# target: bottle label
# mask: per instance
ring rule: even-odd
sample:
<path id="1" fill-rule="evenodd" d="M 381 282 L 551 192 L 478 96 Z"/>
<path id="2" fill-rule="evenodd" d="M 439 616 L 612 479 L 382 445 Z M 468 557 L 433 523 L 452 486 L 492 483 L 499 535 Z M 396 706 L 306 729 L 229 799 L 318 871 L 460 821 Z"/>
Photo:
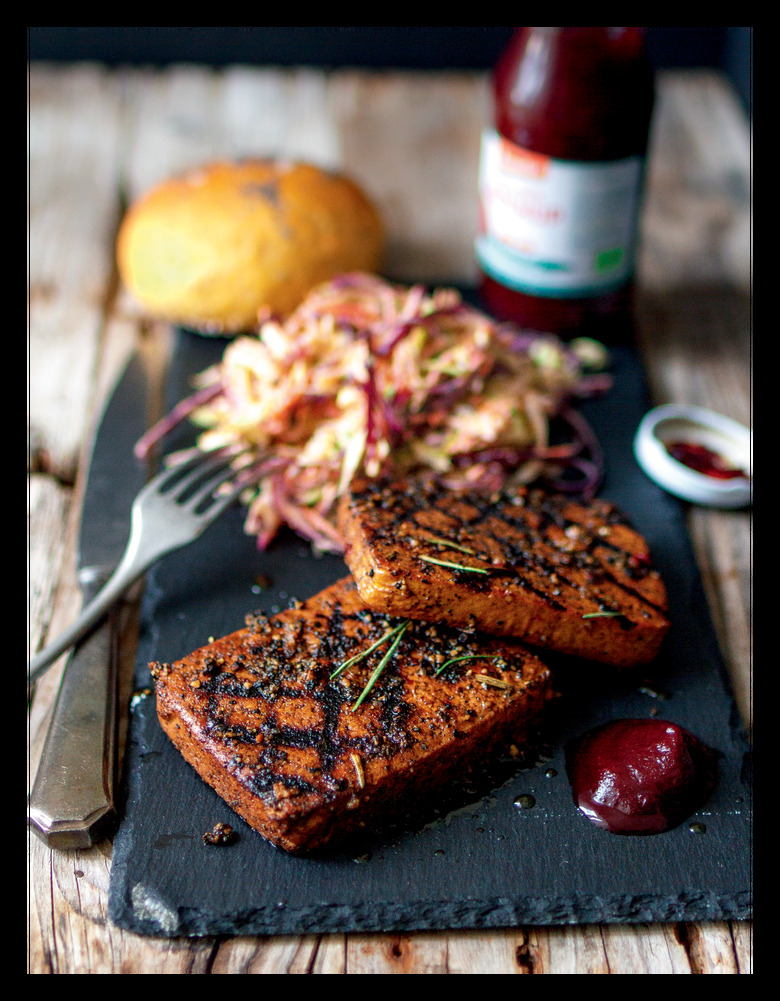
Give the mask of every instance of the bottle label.
<path id="1" fill-rule="evenodd" d="M 586 297 L 602 294 L 625 285 L 633 270 L 637 215 L 644 160 L 638 156 L 605 163 L 560 160 L 525 150 L 490 129 L 483 134 L 479 170 L 480 230 L 476 243 L 477 260 L 485 273 L 508 288 L 543 297 Z"/>

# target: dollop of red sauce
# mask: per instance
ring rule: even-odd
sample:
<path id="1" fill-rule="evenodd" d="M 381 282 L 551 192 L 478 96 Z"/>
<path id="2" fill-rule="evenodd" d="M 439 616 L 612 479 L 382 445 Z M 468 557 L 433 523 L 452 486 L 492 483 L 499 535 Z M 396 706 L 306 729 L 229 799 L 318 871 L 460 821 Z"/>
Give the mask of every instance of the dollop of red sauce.
<path id="1" fill-rule="evenodd" d="M 728 463 L 725 458 L 713 450 L 701 444 L 681 440 L 671 442 L 666 444 L 666 449 L 673 458 L 694 470 L 708 476 L 718 479 L 729 479 L 741 477 L 747 477 L 745 471 Z"/>
<path id="2" fill-rule="evenodd" d="M 673 723 L 657 719 L 620 719 L 597 727 L 571 743 L 567 749 L 566 762 L 574 800 L 581 812 L 594 824 L 615 834 L 632 835 L 651 835 L 661 833 L 677 826 L 688 818 L 707 801 L 714 787 L 716 776 L 716 753 L 688 731 Z"/>

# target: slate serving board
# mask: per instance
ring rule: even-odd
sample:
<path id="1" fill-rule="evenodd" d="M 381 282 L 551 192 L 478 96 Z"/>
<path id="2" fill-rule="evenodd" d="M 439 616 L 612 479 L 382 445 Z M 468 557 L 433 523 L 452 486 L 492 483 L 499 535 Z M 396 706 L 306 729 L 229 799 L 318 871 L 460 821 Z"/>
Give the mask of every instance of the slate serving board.
<path id="1" fill-rule="evenodd" d="M 229 809 L 178 755 L 158 726 L 153 697 L 141 694 L 151 684 L 148 662 L 175 660 L 213 638 L 242 627 L 248 611 L 283 608 L 291 598 L 306 598 L 346 572 L 340 557 L 315 557 L 303 542 L 288 535 L 265 554 L 242 532 L 242 511 L 235 507 L 192 546 L 162 560 L 147 578 L 132 707 L 120 802 L 121 823 L 114 842 L 108 911 L 112 922 L 133 932 L 162 936 L 249 935 L 508 927 L 522 925 L 747 919 L 752 915 L 750 751 L 732 698 L 685 527 L 683 505 L 645 478 L 632 456 L 632 436 L 648 405 L 643 369 L 634 349 L 620 346 L 613 351 L 615 387 L 606 397 L 582 407 L 606 450 L 607 474 L 600 494 L 616 502 L 647 537 L 668 588 L 674 622 L 657 663 L 629 681 L 605 680 L 600 670 L 567 660 L 559 698 L 545 731 L 546 752 L 538 761 L 418 828 L 388 834 L 355 850 L 317 859 L 294 858 L 268 844 Z M 565 742 L 598 723 L 620 717 L 647 717 L 652 713 L 684 726 L 719 752 L 719 780 L 711 800 L 688 822 L 665 834 L 648 837 L 617 837 L 593 826 L 574 806 L 564 764 Z M 189 392 L 189 377 L 219 358 L 225 344 L 180 330 L 168 387 L 170 406 Z M 231 846 L 204 846 L 202 835 L 220 821 L 231 824 L 239 837 Z"/>

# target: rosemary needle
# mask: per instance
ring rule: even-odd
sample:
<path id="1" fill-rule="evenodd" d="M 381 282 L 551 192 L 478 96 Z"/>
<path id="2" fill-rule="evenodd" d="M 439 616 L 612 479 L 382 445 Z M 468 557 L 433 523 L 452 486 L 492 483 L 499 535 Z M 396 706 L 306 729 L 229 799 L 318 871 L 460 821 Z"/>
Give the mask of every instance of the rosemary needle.
<path id="1" fill-rule="evenodd" d="M 396 630 L 396 634 L 392 644 L 372 674 L 366 686 L 354 705 L 352 711 L 356 711 L 367 696 L 371 690 L 387 664 L 394 654 L 399 644 L 405 630 L 411 623 L 407 620 Z"/>
<path id="2" fill-rule="evenodd" d="M 376 649 L 383 644 L 389 639 L 404 629 L 408 623 L 404 622 L 385 633 L 368 648 L 354 655 L 342 663 L 330 676 L 330 680 L 335 678 L 344 671 L 347 667 L 369 655 Z"/>
<path id="3" fill-rule="evenodd" d="M 486 574 L 491 573 L 490 569 L 473 567 L 448 561 L 440 560 L 436 558 L 422 555 L 418 558 L 426 562 L 463 571 Z"/>
<path id="4" fill-rule="evenodd" d="M 423 537 L 425 541 L 447 548 L 451 548 L 470 555 L 477 555 L 475 551 L 450 540 L 431 535 L 427 535 Z"/>
<path id="5" fill-rule="evenodd" d="M 466 655 L 450 658 L 435 671 L 434 676 L 438 676 L 443 670 L 451 664 L 459 661 L 477 659 L 487 659 L 496 661 L 500 659 L 500 658 L 494 655 L 484 654 L 485 655 L 476 654 L 471 655 Z"/>

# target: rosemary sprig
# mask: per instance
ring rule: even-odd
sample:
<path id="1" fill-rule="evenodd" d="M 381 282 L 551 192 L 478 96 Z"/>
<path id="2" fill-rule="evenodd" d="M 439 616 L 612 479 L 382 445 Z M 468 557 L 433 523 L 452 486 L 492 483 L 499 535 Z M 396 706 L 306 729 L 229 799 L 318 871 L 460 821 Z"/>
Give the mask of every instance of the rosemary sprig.
<path id="1" fill-rule="evenodd" d="M 405 620 L 395 631 L 396 635 L 390 647 L 376 667 L 363 691 L 353 706 L 351 711 L 355 712 L 365 699 L 371 690 L 387 664 L 394 654 L 401 640 L 403 633 L 410 624 L 409 620 Z"/>
<path id="2" fill-rule="evenodd" d="M 434 674 L 434 677 L 437 676 L 453 663 L 465 660 L 482 659 L 486 659 L 496 661 L 500 660 L 501 658 L 495 655 L 491 655 L 485 654 L 481 655 L 477 654 L 466 655 L 450 658 L 437 669 Z"/>
<path id="3" fill-rule="evenodd" d="M 491 571 L 485 568 L 478 568 L 439 559 L 432 557 L 422 555 L 418 558 L 423 561 L 450 568 L 474 573 L 489 574 Z"/>
<path id="4" fill-rule="evenodd" d="M 622 613 L 615 611 L 598 611 L 600 612 L 588 613 L 582 614 L 582 618 L 609 617 L 619 617 Z"/>
<path id="5" fill-rule="evenodd" d="M 374 650 L 383 645 L 386 641 L 394 636 L 405 628 L 408 622 L 403 622 L 384 634 L 368 648 L 354 655 L 342 663 L 330 676 L 330 680 L 332 680 L 342 673 L 348 667 L 371 654 Z"/>

